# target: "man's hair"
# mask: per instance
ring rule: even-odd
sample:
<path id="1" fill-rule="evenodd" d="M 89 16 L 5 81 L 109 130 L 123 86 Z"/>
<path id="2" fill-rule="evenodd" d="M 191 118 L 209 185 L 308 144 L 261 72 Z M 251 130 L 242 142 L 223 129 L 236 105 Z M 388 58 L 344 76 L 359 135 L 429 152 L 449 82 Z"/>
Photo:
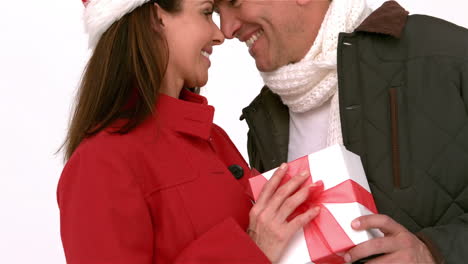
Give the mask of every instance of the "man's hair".
<path id="1" fill-rule="evenodd" d="M 148 3 L 141 6 L 114 23 L 100 38 L 84 71 L 78 92 L 68 132 L 63 146 L 65 150 L 65 160 L 69 159 L 77 147 L 85 138 L 93 136 L 118 120 L 122 120 L 121 124 L 111 132 L 125 134 L 137 126 L 152 114 L 154 107 L 167 66 L 169 53 L 166 39 L 162 31 L 160 20 L 153 3 Z M 157 0 L 158 5 L 168 12 L 175 13 L 181 11 L 181 0 Z"/>

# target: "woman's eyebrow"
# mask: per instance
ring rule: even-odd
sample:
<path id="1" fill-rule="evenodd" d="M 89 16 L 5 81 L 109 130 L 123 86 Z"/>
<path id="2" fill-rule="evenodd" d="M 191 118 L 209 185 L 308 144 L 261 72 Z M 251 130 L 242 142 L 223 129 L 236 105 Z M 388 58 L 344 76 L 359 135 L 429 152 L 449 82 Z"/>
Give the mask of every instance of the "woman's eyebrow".
<path id="1" fill-rule="evenodd" d="M 215 3 L 215 1 L 211 0 L 204 0 L 206 1 L 202 1 L 199 5 L 204 5 L 202 4 L 208 3 L 212 5 L 216 4 Z"/>

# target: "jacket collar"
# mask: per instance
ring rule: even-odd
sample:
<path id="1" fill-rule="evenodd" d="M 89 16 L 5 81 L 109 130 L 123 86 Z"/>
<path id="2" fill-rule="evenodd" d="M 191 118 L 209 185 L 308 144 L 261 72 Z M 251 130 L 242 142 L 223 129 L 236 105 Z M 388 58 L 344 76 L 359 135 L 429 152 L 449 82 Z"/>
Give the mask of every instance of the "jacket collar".
<path id="1" fill-rule="evenodd" d="M 361 25 L 356 28 L 355 32 L 363 32 L 376 33 L 388 35 L 392 36 L 396 38 L 401 38 L 402 33 L 407 21 L 408 16 L 409 12 L 402 7 L 395 1 L 386 1 L 382 6 L 377 9 L 362 22 Z"/>
<path id="2" fill-rule="evenodd" d="M 210 139 L 213 123 L 214 107 L 208 105 L 206 98 L 197 94 L 191 92 L 186 89 L 182 89 L 179 99 L 168 96 L 164 94 L 160 94 L 156 104 L 155 114 L 154 115 L 159 125 L 165 128 L 168 128 L 177 132 L 197 137 L 206 140 Z"/>

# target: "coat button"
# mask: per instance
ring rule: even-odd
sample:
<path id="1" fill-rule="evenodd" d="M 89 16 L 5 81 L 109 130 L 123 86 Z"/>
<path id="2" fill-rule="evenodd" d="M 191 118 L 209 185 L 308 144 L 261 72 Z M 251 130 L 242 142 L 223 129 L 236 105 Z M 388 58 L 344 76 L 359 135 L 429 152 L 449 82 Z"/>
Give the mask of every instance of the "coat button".
<path id="1" fill-rule="evenodd" d="M 243 169 L 240 165 L 235 164 L 228 167 L 229 170 L 233 175 L 236 179 L 240 179 L 242 178 L 244 174 L 244 170 Z"/>

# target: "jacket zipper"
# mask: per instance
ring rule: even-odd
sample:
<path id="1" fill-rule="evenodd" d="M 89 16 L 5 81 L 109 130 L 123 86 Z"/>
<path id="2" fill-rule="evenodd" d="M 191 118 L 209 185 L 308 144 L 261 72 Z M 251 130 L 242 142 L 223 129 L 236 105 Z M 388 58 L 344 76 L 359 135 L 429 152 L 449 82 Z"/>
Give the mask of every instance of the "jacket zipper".
<path id="1" fill-rule="evenodd" d="M 391 133 L 392 155 L 392 161 L 393 179 L 394 187 L 401 188 L 400 167 L 399 141 L 398 132 L 398 116 L 397 93 L 397 88 L 393 87 L 389 89 L 390 97 L 391 119 Z"/>

